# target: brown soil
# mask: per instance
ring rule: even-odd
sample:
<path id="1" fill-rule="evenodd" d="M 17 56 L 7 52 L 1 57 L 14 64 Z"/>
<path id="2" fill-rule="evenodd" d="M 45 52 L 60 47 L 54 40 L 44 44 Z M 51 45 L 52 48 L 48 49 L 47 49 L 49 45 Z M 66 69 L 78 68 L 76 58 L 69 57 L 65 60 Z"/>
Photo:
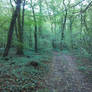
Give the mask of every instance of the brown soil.
<path id="1" fill-rule="evenodd" d="M 46 87 L 49 91 L 50 92 L 92 92 L 92 91 L 91 87 L 90 89 L 88 83 L 86 83 L 84 78 L 85 78 L 83 74 L 78 70 L 78 66 L 77 66 L 76 62 L 73 61 L 77 60 L 73 57 L 72 59 L 72 56 L 60 53 L 55 52 L 54 51 L 53 60 L 50 66 L 50 68 L 51 66 L 50 71 L 45 80 L 45 83 Z"/>

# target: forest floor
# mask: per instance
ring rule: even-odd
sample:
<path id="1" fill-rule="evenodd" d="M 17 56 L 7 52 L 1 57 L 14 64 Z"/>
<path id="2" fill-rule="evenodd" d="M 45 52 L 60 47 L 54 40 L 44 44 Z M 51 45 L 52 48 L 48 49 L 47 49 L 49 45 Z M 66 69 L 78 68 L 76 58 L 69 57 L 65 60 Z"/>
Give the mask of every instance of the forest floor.
<path id="1" fill-rule="evenodd" d="M 0 92 L 36 92 L 38 90 L 44 88 L 42 87 L 43 79 L 44 75 L 48 72 L 49 68 L 48 67 L 48 62 L 50 62 L 52 58 L 51 54 L 47 53 L 44 52 L 44 55 L 42 51 L 42 53 L 36 53 L 33 51 L 29 51 L 31 50 L 25 51 L 25 52 L 23 56 L 19 56 L 15 54 L 15 50 L 11 50 L 11 52 L 10 52 L 8 57 L 2 57 L 1 55 L 0 60 Z"/>
<path id="2" fill-rule="evenodd" d="M 83 60 L 83 61 L 78 58 L 75 58 L 77 57 L 71 55 L 70 53 L 66 54 L 57 52 L 54 52 L 53 55 L 53 59 L 51 63 L 50 64 L 50 70 L 48 74 L 45 79 L 45 83 L 46 89 L 47 89 L 49 90 L 45 92 L 92 92 L 92 64 L 91 62 L 86 60 L 87 59 Z"/>
<path id="3" fill-rule="evenodd" d="M 89 61 L 89 58 L 80 57 L 73 54 L 75 53 L 71 53 L 67 51 L 56 51 L 44 52 L 36 53 L 33 51 L 28 51 L 30 50 L 24 52 L 26 53 L 22 56 L 19 56 L 15 55 L 14 51 L 11 52 L 9 56 L 4 58 L 2 57 L 0 57 L 0 92 L 92 92 L 92 63 L 90 59 Z"/>

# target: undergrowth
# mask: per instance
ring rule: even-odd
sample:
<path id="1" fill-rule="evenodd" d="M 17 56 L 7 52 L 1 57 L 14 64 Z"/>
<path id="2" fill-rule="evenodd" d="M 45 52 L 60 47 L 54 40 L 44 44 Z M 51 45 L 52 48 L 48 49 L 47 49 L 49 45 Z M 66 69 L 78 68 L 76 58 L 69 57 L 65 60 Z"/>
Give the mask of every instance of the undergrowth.
<path id="1" fill-rule="evenodd" d="M 23 56 L 9 56 L 4 58 L 0 57 L 0 92 L 12 92 L 10 91 L 15 92 L 37 92 L 35 91 L 39 90 L 43 88 L 43 80 L 44 76 L 48 71 L 49 70 L 48 65 L 51 60 L 52 57 L 51 54 L 46 52 L 47 53 L 36 53 L 32 51 L 25 51 L 25 55 Z"/>
<path id="2" fill-rule="evenodd" d="M 82 49 L 82 51 L 80 50 L 81 51 L 76 50 L 78 51 L 74 50 L 72 53 L 72 56 L 73 54 L 76 58 L 76 60 L 75 60 L 78 66 L 78 70 L 82 73 L 83 73 L 85 77 L 84 76 L 85 81 L 92 83 L 92 59 L 91 54 L 90 54 L 85 50 Z"/>

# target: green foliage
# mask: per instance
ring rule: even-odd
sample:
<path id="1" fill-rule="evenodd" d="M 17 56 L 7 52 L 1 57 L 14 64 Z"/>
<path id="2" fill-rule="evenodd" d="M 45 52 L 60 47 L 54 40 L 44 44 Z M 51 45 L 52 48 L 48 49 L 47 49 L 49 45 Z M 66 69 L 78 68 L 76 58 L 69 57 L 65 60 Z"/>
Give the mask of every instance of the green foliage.
<path id="1" fill-rule="evenodd" d="M 53 48 L 53 39 L 54 41 L 55 48 L 61 49 L 61 42 L 62 36 L 61 38 L 62 30 L 62 26 L 65 14 L 64 8 L 63 1 L 57 0 L 59 1 L 51 0 L 49 1 L 47 0 L 47 3 L 42 1 L 42 2 L 39 1 L 35 2 L 33 0 L 35 14 L 37 23 L 37 27 L 38 31 L 37 33 L 38 37 L 38 49 L 41 50 L 47 51 Z M 81 7 L 77 8 L 78 7 L 73 8 L 73 6 L 71 9 L 71 6 L 76 5 L 77 1 L 73 3 L 69 3 L 69 2 L 70 1 L 66 0 L 66 6 L 68 10 L 67 11 L 67 22 L 65 26 L 66 26 L 64 32 L 64 39 L 62 43 L 64 47 L 64 48 L 69 49 L 73 49 L 81 47 L 81 48 L 85 49 L 88 54 L 92 54 L 91 49 L 92 45 L 91 42 L 92 38 L 92 34 L 91 30 L 92 28 L 91 24 L 92 24 L 91 18 L 92 13 L 91 12 L 92 8 L 90 8 L 86 11 L 87 12 L 82 14 L 83 16 L 83 20 L 82 20 L 81 20 L 81 16 L 76 14 L 81 10 Z M 23 45 L 25 49 L 34 49 L 34 42 L 35 44 L 34 36 L 35 24 L 32 11 L 31 8 L 29 11 L 30 6 L 30 2 L 27 2 L 28 8 L 25 9 L 25 13 L 24 30 L 24 42 L 22 45 Z M 7 17 L 5 12 L 6 10 L 6 8 L 4 11 L 3 6 L 3 4 L 9 3 L 9 6 L 11 7 L 10 3 L 8 1 L 6 2 L 3 1 L 0 3 L 1 11 L 3 10 L 2 14 L 0 14 L 0 21 L 1 21 L 0 25 L 2 25 L 0 28 L 0 40 L 1 46 L 0 44 L 1 48 L 2 46 L 3 48 L 7 41 L 7 32 L 9 28 L 11 17 L 12 13 L 11 9 L 9 8 L 7 8 L 7 12 L 8 12 Z M 17 40 L 16 34 L 15 31 L 13 37 L 13 41 L 12 45 L 15 45 L 16 46 L 20 44 Z M 84 18 L 86 21 L 86 25 L 87 23 L 88 30 L 87 30 L 84 22 Z M 37 7 L 41 8 L 41 10 L 36 10 Z M 84 9 L 85 5 L 82 5 L 83 9 Z M 81 21 L 84 23 L 81 26 Z M 71 31 L 70 26 L 71 25 L 72 27 L 72 29 Z M 5 21 L 3 25 L 2 26 L 3 21 Z M 72 26 L 71 23 L 71 21 L 72 22 Z M 82 26 L 82 31 L 81 29 Z M 80 6 L 79 4 L 78 6 Z"/>
<path id="2" fill-rule="evenodd" d="M 81 58 L 92 58 L 92 7 L 88 7 L 87 11 L 82 11 L 86 9 L 88 5 L 83 2 L 80 3 L 80 0 L 75 0 L 74 3 L 72 1 L 68 0 L 58 0 L 30 0 L 33 1 L 27 0 L 26 1 L 25 11 L 24 18 L 24 29 L 19 31 L 23 31 L 23 43 L 20 43 L 17 36 L 18 32 L 14 24 L 14 30 L 10 30 L 14 32 L 12 36 L 12 41 L 11 48 L 15 49 L 18 46 L 22 47 L 23 45 L 24 52 L 24 56 L 16 56 L 15 54 L 16 50 L 12 51 L 12 49 L 10 50 L 9 57 L 4 58 L 0 58 L 0 65 L 1 63 L 0 71 L 2 71 L 2 74 L 11 74 L 7 76 L 9 76 L 11 80 L 14 80 L 14 83 L 18 83 L 17 85 L 22 89 L 31 87 L 31 89 L 36 89 L 38 86 L 39 81 L 48 70 L 48 63 L 50 62 L 52 55 L 52 50 L 58 51 L 62 53 L 67 54 L 69 53 L 69 50 L 74 51 L 77 56 Z M 11 4 L 9 0 L 2 0 L 0 3 L 0 50 L 0 54 L 1 56 L 4 51 L 4 49 L 7 43 L 7 37 L 12 15 L 14 12 L 16 4 L 14 5 L 14 2 L 11 0 L 11 3 Z M 37 34 L 36 32 L 38 42 L 37 44 L 38 48 L 38 52 L 36 53 L 34 52 L 35 48 L 35 35 L 36 25 L 37 27 Z M 81 61 L 76 61 L 80 64 L 79 69 L 81 71 L 86 71 L 88 68 L 87 67 L 82 65 Z M 20 23 L 22 27 L 22 6 L 21 8 L 21 9 Z M 36 92 L 48 92 L 48 89 L 42 89 L 38 91 Z M 33 66 L 31 62 L 38 64 L 38 67 Z M 13 86 L 11 82 L 11 85 L 6 84 L 13 89 L 14 85 Z M 16 20 L 16 26 L 18 26 L 17 19 Z M 91 0 L 86 0 L 87 3 L 91 2 L 89 1 Z M 66 11 L 64 10 L 67 10 L 67 16 L 64 15 L 66 15 Z M 66 19 L 66 23 L 64 25 L 64 23 Z M 63 29 L 65 25 L 65 29 L 63 31 Z M 23 1 L 22 4 L 20 5 L 23 5 Z M 40 85 L 42 85 L 41 82 Z M 12 5 L 13 3 L 13 8 Z"/>
<path id="3" fill-rule="evenodd" d="M 83 72 L 87 70 L 88 69 L 84 66 L 80 66 L 78 69 Z"/>

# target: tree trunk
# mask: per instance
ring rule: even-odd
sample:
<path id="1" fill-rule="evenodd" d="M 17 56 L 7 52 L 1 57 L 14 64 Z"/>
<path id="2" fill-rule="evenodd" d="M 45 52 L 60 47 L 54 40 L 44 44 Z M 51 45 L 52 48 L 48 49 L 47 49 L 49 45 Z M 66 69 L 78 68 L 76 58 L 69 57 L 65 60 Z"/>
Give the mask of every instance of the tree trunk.
<path id="1" fill-rule="evenodd" d="M 70 29 L 71 41 L 71 47 L 73 50 L 73 42 L 72 31 L 72 27 L 74 19 L 73 16 L 70 16 L 69 21 L 70 19 Z"/>
<path id="2" fill-rule="evenodd" d="M 18 42 L 17 46 L 18 44 L 17 49 L 17 53 L 15 54 L 19 55 L 23 55 L 23 42 L 22 38 L 23 40 L 22 35 L 22 29 L 20 17 L 20 11 L 18 17 L 18 18 L 17 22 L 18 20 Z"/>
<path id="3" fill-rule="evenodd" d="M 23 5 L 22 18 L 22 26 L 21 24 L 21 20 L 20 16 L 21 18 L 20 13 L 19 11 L 18 20 L 18 33 L 19 31 L 18 41 L 17 54 L 20 55 L 24 55 L 23 48 L 23 37 L 24 25 L 24 18 L 25 6 L 25 0 L 23 1 Z"/>
<path id="4" fill-rule="evenodd" d="M 39 51 L 38 50 L 38 48 L 37 41 L 38 43 L 37 36 L 37 26 L 35 24 L 35 30 L 34 34 L 35 40 L 35 52 Z"/>
<path id="5" fill-rule="evenodd" d="M 64 17 L 62 29 L 61 38 L 61 49 L 63 49 L 63 44 L 64 38 L 64 34 L 66 23 L 67 14 L 67 10 L 66 8 L 66 13 Z"/>
<path id="6" fill-rule="evenodd" d="M 42 37 L 42 0 L 39 0 L 39 2 L 40 14 L 39 19 L 40 17 L 39 29 L 39 36 Z"/>
<path id="7" fill-rule="evenodd" d="M 16 22 L 16 19 L 20 10 L 20 8 L 21 0 L 17 0 L 16 5 L 17 3 L 16 8 L 16 9 L 13 14 L 12 17 L 9 29 L 7 41 L 6 48 L 5 48 L 3 56 L 4 56 L 4 57 L 8 55 L 9 50 L 11 46 L 12 37 L 14 29 L 14 26 Z"/>
<path id="8" fill-rule="evenodd" d="M 21 18 L 20 11 L 19 9 L 18 17 L 17 22 L 18 20 L 18 42 L 17 51 L 17 55 L 23 55 L 24 54 L 23 51 L 23 31 L 24 21 L 24 17 L 22 20 L 22 26 L 21 23 Z"/>
<path id="9" fill-rule="evenodd" d="M 34 24 L 35 28 L 34 36 L 35 42 L 35 46 L 34 49 L 35 47 L 35 52 L 39 51 L 38 50 L 38 46 L 37 42 L 38 44 L 37 35 L 37 25 L 35 13 L 34 8 L 35 7 L 31 5 L 32 7 L 32 9 L 34 21 L 35 26 Z M 31 0 L 31 4 L 32 4 L 32 0 Z"/>
<path id="10" fill-rule="evenodd" d="M 66 24 L 67 14 L 67 8 L 65 4 L 65 0 L 63 0 L 63 4 L 65 9 L 65 13 L 63 22 L 62 26 L 63 24 L 62 28 L 61 39 L 61 49 L 63 49 L 63 46 L 64 42 L 63 44 L 64 40 L 64 32 Z"/>

